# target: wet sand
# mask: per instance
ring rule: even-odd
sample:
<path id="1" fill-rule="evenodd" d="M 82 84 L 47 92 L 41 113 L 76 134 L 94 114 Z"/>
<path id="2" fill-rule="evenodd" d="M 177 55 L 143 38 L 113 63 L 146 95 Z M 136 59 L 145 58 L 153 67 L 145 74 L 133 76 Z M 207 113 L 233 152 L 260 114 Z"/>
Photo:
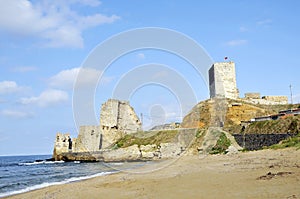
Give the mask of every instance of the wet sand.
<path id="1" fill-rule="evenodd" d="M 106 176 L 97 177 L 83 181 L 68 184 L 53 186 L 9 197 L 26 199 L 41 198 L 47 199 L 54 198 L 160 198 L 264 198 L 300 198 L 300 150 L 290 149 L 282 150 L 267 150 L 241 153 L 230 155 L 190 156 L 183 156 L 176 160 L 169 160 L 153 164 L 127 172 L 122 172 Z"/>

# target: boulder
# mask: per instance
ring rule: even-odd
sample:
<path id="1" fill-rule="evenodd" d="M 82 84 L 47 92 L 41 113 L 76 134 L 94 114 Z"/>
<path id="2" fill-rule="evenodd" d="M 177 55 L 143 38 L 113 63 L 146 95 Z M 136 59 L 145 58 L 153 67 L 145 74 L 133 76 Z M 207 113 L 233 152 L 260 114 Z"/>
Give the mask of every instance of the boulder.
<path id="1" fill-rule="evenodd" d="M 161 143 L 160 146 L 159 150 L 160 152 L 160 158 L 164 159 L 177 157 L 178 156 L 182 153 L 182 147 L 180 143 Z"/>
<path id="2" fill-rule="evenodd" d="M 237 154 L 238 153 L 238 149 L 235 147 L 231 145 L 231 146 L 228 147 L 228 149 L 226 149 L 226 154 L 230 154 L 229 155 L 233 154 Z"/>

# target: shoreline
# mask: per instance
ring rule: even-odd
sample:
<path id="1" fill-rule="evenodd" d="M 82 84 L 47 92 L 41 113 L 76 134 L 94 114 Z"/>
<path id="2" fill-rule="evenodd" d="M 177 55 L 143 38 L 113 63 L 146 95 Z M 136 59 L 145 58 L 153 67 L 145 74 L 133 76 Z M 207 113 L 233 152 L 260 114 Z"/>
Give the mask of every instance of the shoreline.
<path id="1" fill-rule="evenodd" d="M 81 198 L 98 198 L 103 195 L 106 198 L 180 198 L 269 198 L 300 198 L 300 150 L 291 149 L 273 150 L 265 150 L 227 155 L 189 156 L 184 156 L 174 160 L 169 160 L 152 164 L 146 165 L 142 167 L 130 170 L 69 183 L 60 185 L 55 185 L 44 188 L 6 197 L 5 198 Z"/>
<path id="2" fill-rule="evenodd" d="M 43 189 L 48 187 L 62 185 L 70 183 L 78 182 L 90 179 L 107 175 L 111 175 L 115 173 L 117 173 L 117 171 L 115 172 L 103 172 L 87 176 L 76 177 L 72 177 L 68 179 L 62 180 L 64 181 L 50 182 L 45 182 L 41 184 L 39 184 L 24 188 L 24 189 L 17 190 L 3 193 L 0 193 L 0 198 L 4 198 L 11 197 L 22 194 L 25 194 L 29 192 L 38 190 Z"/>

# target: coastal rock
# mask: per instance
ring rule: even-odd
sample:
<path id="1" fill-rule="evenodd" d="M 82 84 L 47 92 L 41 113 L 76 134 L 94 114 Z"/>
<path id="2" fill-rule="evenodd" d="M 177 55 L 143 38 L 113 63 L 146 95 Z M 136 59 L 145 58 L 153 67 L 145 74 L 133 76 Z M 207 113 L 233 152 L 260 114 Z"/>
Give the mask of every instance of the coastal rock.
<path id="1" fill-rule="evenodd" d="M 177 157 L 178 156 L 182 153 L 182 148 L 181 144 L 177 143 L 161 143 L 160 146 L 160 158 L 164 159 Z"/>
<path id="2" fill-rule="evenodd" d="M 141 145 L 140 147 L 141 155 L 143 159 L 151 159 L 155 157 L 156 156 L 158 156 L 158 152 L 159 152 L 157 147 L 158 146 L 154 144 L 152 145 Z"/>
<path id="3" fill-rule="evenodd" d="M 103 160 L 107 162 L 118 161 L 130 161 L 139 160 L 141 157 L 141 153 L 139 148 L 138 145 L 134 145 L 125 148 L 121 148 L 114 150 L 110 150 L 107 152 L 103 153 Z"/>

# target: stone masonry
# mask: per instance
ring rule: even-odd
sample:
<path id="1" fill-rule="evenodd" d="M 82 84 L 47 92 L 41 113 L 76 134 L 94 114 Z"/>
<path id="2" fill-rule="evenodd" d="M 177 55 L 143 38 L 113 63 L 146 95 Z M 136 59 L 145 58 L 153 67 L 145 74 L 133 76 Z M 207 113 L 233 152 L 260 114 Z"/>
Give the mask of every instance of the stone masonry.
<path id="1" fill-rule="evenodd" d="M 134 133 L 141 130 L 141 123 L 134 110 L 129 104 L 129 102 L 116 100 L 110 99 L 102 105 L 100 117 L 100 124 L 103 137 L 103 142 L 102 147 L 104 148 L 108 147 L 126 134 Z"/>
<path id="2" fill-rule="evenodd" d="M 101 136 L 102 137 L 101 131 L 99 126 L 80 126 L 79 134 L 77 139 L 76 142 L 75 149 L 74 147 L 73 152 L 82 152 L 93 151 L 97 151 L 101 149 L 102 140 Z"/>
<path id="3" fill-rule="evenodd" d="M 244 98 L 243 101 L 255 104 L 270 105 L 283 105 L 288 104 L 288 97 L 286 96 L 264 96 L 260 98 L 260 93 L 246 93 Z"/>
<path id="4" fill-rule="evenodd" d="M 236 63 L 229 61 L 231 62 L 222 62 L 214 63 L 210 69 L 209 70 L 209 81 L 210 97 L 213 98 L 217 97 L 218 98 L 226 98 L 235 99 L 239 98 L 239 94 L 236 83 L 235 64 Z"/>
<path id="5" fill-rule="evenodd" d="M 70 134 L 68 133 L 62 134 L 64 133 L 57 133 L 56 136 L 55 143 L 54 147 L 53 156 L 56 157 L 60 154 L 63 153 L 67 153 L 73 147 L 72 144 L 70 136 Z"/>
<path id="6" fill-rule="evenodd" d="M 137 131 L 141 130 L 141 123 L 134 110 L 129 104 L 129 102 L 122 101 L 111 99 L 102 104 L 100 118 L 100 126 L 81 126 L 79 131 L 78 138 L 71 139 L 69 134 L 57 133 L 55 142 L 54 151 L 53 155 L 55 159 L 59 159 L 59 155 L 63 153 L 72 152 L 96 152 L 111 147 L 116 141 L 124 136 L 124 135 L 137 132 Z"/>

